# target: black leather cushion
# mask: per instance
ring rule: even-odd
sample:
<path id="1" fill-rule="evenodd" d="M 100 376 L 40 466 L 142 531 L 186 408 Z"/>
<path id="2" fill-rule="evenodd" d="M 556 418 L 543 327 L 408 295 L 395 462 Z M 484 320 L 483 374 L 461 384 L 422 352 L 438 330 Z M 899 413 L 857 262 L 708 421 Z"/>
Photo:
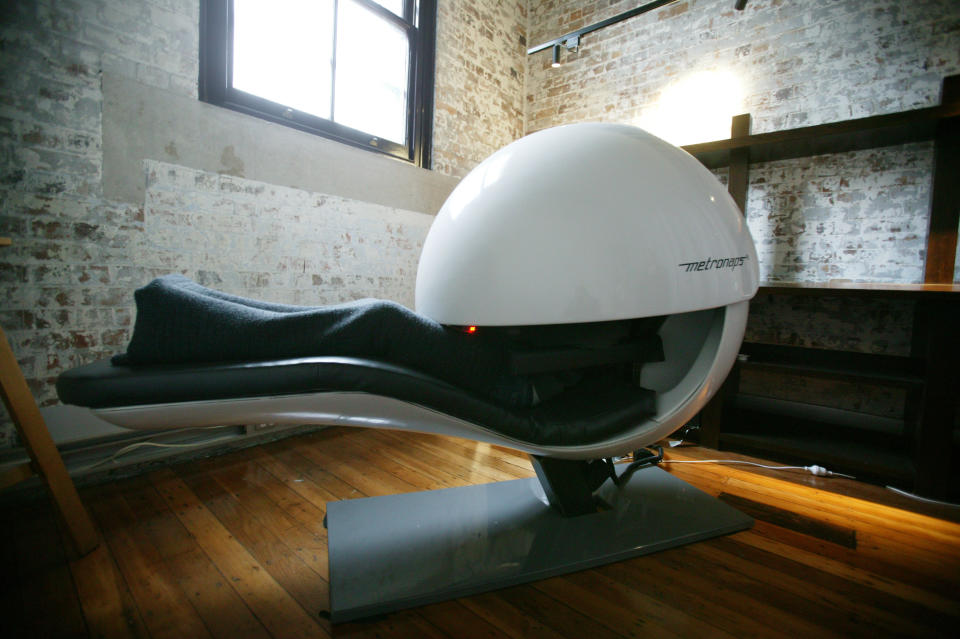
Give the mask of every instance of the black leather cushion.
<path id="1" fill-rule="evenodd" d="M 116 366 L 105 360 L 67 371 L 58 378 L 57 391 L 63 403 L 99 408 L 325 392 L 362 392 L 385 396 L 427 407 L 520 440 L 541 445 L 575 445 L 601 440 L 635 424 L 655 411 L 655 394 L 610 377 L 589 378 L 558 396 L 530 409 L 506 409 L 476 395 L 414 370 L 374 360 L 333 356 L 199 365 Z"/>

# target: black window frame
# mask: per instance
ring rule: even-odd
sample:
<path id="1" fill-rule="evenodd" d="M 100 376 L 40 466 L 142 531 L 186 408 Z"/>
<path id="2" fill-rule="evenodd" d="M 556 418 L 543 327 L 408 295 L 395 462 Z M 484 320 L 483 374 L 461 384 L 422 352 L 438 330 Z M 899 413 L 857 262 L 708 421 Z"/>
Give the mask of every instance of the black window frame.
<path id="1" fill-rule="evenodd" d="M 353 0 L 409 33 L 410 53 L 407 95 L 407 140 L 401 145 L 344 125 L 232 88 L 232 66 L 233 0 L 202 0 L 200 5 L 199 100 L 354 146 L 408 161 L 423 168 L 430 168 L 432 137 L 437 0 L 404 0 L 404 15 L 400 17 L 371 0 Z"/>

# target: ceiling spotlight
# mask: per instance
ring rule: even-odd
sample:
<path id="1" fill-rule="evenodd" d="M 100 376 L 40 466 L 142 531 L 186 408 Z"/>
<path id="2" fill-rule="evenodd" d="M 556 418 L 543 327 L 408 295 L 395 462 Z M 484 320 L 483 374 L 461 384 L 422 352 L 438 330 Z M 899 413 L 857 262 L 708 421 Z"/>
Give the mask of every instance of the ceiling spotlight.
<path id="1" fill-rule="evenodd" d="M 562 63 L 560 61 L 560 46 L 561 45 L 557 44 L 553 46 L 553 56 L 551 66 L 555 68 L 560 67 Z"/>

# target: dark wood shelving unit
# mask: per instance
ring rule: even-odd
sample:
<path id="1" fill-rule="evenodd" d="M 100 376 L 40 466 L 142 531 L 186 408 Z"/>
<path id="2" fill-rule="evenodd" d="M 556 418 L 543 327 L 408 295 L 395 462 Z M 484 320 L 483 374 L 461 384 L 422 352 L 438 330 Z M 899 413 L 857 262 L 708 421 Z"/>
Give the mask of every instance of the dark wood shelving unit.
<path id="1" fill-rule="evenodd" d="M 745 370 L 761 370 L 775 372 L 796 372 L 809 376 L 848 381 L 867 380 L 874 384 L 907 388 L 921 387 L 924 382 L 923 376 L 924 362 L 918 358 L 908 358 L 878 354 L 754 343 L 743 343 L 741 350 L 742 360 L 739 367 Z"/>
<path id="2" fill-rule="evenodd" d="M 956 103 L 852 120 L 755 135 L 745 135 L 724 140 L 696 144 L 682 147 L 710 169 L 729 166 L 733 154 L 740 149 L 749 152 L 751 162 L 765 162 L 885 147 L 909 143 L 935 140 L 940 122 L 960 116 L 960 103 Z"/>
<path id="3" fill-rule="evenodd" d="M 750 164 L 927 141 L 934 141 L 933 190 L 923 284 L 896 284 L 837 281 L 825 283 L 764 283 L 757 296 L 779 295 L 904 300 L 914 303 L 911 353 L 904 357 L 744 342 L 739 359 L 723 388 L 701 414 L 701 443 L 708 447 L 730 449 L 794 463 L 819 464 L 875 482 L 891 482 L 927 496 L 946 498 L 960 483 L 954 439 L 960 383 L 960 311 L 960 285 L 953 283 L 960 205 L 960 75 L 944 79 L 941 106 L 757 135 L 749 135 L 749 115 L 735 116 L 730 139 L 683 147 L 709 168 L 729 167 L 728 189 L 741 210 L 745 210 Z M 760 410 L 739 393 L 740 371 L 751 369 L 906 389 L 907 399 L 899 432 L 882 432 L 870 428 L 870 416 L 821 408 L 816 418 L 790 401 L 774 402 Z"/>

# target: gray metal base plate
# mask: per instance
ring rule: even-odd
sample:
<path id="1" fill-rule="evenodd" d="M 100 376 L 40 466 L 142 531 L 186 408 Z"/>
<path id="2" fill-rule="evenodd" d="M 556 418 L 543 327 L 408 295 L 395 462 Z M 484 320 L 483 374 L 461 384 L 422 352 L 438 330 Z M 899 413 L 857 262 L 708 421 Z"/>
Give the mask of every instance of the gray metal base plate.
<path id="1" fill-rule="evenodd" d="M 612 507 L 608 511 L 565 519 L 548 505 L 536 478 L 328 503 L 327 510 L 331 621 L 337 623 L 533 581 L 626 559 L 750 528 L 754 520 L 661 469 L 652 467 L 638 471 L 621 490 L 608 481 L 598 494 Z"/>

